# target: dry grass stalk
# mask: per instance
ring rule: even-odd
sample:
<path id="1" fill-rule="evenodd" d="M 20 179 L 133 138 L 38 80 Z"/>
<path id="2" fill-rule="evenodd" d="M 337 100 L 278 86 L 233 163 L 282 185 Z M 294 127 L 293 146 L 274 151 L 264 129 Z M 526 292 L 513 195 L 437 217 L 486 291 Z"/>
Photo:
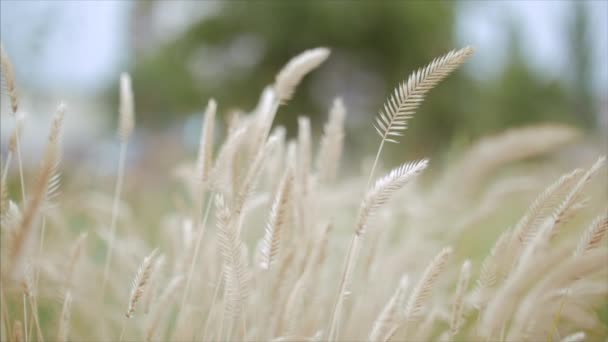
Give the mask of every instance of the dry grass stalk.
<path id="1" fill-rule="evenodd" d="M 156 249 L 143 259 L 143 260 L 133 280 L 131 288 L 131 292 L 129 297 L 128 306 L 127 310 L 125 314 L 127 318 L 131 318 L 135 311 L 136 306 L 139 300 L 142 296 L 147 286 L 153 270 L 154 260 L 157 254 L 158 250 Z"/>
<path id="2" fill-rule="evenodd" d="M 12 113 L 15 114 L 18 112 L 19 106 L 18 95 L 16 87 L 16 80 L 14 71 L 13 66 L 8 55 L 5 50 L 3 45 L 0 43 L 0 64 L 5 85 L 7 89 L 9 98 L 10 100 Z"/>
<path id="3" fill-rule="evenodd" d="M 583 236 L 580 238 L 579 242 L 575 251 L 575 255 L 580 255 L 591 250 L 599 247 L 606 236 L 608 232 L 608 209 L 605 214 L 596 218 L 588 227 L 584 232 Z"/>
<path id="4" fill-rule="evenodd" d="M 449 332 L 450 340 L 454 340 L 455 337 L 458 333 L 463 323 L 464 318 L 463 315 L 464 307 L 463 309 L 465 294 L 467 290 L 471 275 L 471 262 L 467 259 L 463 264 L 457 284 L 456 290 L 452 306 L 452 310 L 450 320 L 450 328 Z"/>
<path id="5" fill-rule="evenodd" d="M 340 159 L 343 147 L 344 131 L 344 122 L 346 115 L 346 110 L 341 98 L 336 98 L 333 103 L 329 114 L 329 118 L 324 128 L 323 136 L 320 143 L 317 162 L 317 170 L 321 182 L 330 183 L 334 181 L 338 172 Z"/>
<path id="6" fill-rule="evenodd" d="M 305 51 L 290 60 L 277 75 L 275 81 L 275 89 L 277 92 L 279 103 L 285 103 L 290 100 L 297 86 L 301 81 L 305 75 L 315 69 L 326 60 L 330 53 L 329 49 L 322 47 L 317 48 Z"/>
<path id="7" fill-rule="evenodd" d="M 407 121 L 412 118 L 416 110 L 424 100 L 426 94 L 452 72 L 465 62 L 467 58 L 471 56 L 473 52 L 472 47 L 467 47 L 460 50 L 452 51 L 441 57 L 434 60 L 429 64 L 410 75 L 407 81 L 399 85 L 385 103 L 383 110 L 379 112 L 374 127 L 380 136 L 381 140 L 370 174 L 368 181 L 368 186 L 372 178 L 385 142 L 399 143 L 395 137 L 401 136 L 403 131 L 407 128 Z"/>
<path id="8" fill-rule="evenodd" d="M 284 176 L 273 203 L 266 227 L 261 248 L 261 258 L 259 266 L 263 269 L 269 270 L 279 256 L 281 245 L 281 239 L 282 231 L 286 223 L 290 202 L 293 183 L 293 178 L 292 171 L 288 168 Z"/>
<path id="9" fill-rule="evenodd" d="M 130 76 L 126 73 L 122 73 L 120 79 L 120 91 L 119 122 L 118 133 L 120 140 L 120 147 L 117 177 L 114 194 L 110 227 L 110 233 L 102 283 L 101 299 L 103 302 L 105 295 L 105 290 L 111 264 L 115 240 L 119 208 L 123 185 L 125 169 L 128 140 L 134 128 L 135 120 L 133 93 L 131 86 L 131 81 Z"/>
<path id="10" fill-rule="evenodd" d="M 68 290 L 65 295 L 61 312 L 57 336 L 57 341 L 63 342 L 68 341 L 70 323 L 71 311 L 72 295 Z"/>

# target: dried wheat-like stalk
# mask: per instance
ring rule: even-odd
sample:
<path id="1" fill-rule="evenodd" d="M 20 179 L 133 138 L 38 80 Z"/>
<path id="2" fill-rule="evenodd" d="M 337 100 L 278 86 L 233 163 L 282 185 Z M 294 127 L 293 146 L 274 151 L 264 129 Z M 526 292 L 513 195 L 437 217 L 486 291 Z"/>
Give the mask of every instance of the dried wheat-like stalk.
<path id="1" fill-rule="evenodd" d="M 290 60 L 277 75 L 275 81 L 275 89 L 280 103 L 285 103 L 290 100 L 297 86 L 301 81 L 305 75 L 315 69 L 326 60 L 330 53 L 329 49 L 322 47 L 307 50 Z"/>
<path id="2" fill-rule="evenodd" d="M 338 170 L 343 147 L 344 131 L 344 122 L 346 115 L 346 110 L 341 98 L 336 98 L 333 103 L 332 107 L 329 114 L 329 118 L 324 128 L 324 132 L 322 137 L 318 154 L 317 165 L 317 170 L 320 180 L 327 183 L 334 181 Z"/>
<path id="3" fill-rule="evenodd" d="M 414 162 L 406 163 L 397 168 L 392 170 L 389 174 L 379 179 L 371 189 L 366 194 L 360 208 L 356 226 L 356 235 L 363 235 L 367 227 L 368 221 L 371 217 L 381 206 L 385 204 L 396 191 L 400 189 L 414 177 L 421 173 L 428 166 L 428 161 L 424 159 Z"/>
<path id="4" fill-rule="evenodd" d="M 395 137 L 401 136 L 403 130 L 407 129 L 407 122 L 414 114 L 416 110 L 424 100 L 426 94 L 440 82 L 463 63 L 466 59 L 472 55 L 473 51 L 472 47 L 468 47 L 455 51 L 451 51 L 445 55 L 434 60 L 429 64 L 410 75 L 407 81 L 399 85 L 385 103 L 384 108 L 377 117 L 374 126 L 381 138 L 381 141 L 369 176 L 368 185 L 372 178 L 385 142 L 389 142 L 398 143 Z"/>
<path id="5" fill-rule="evenodd" d="M 495 287 L 499 280 L 500 271 L 504 265 L 504 259 L 508 254 L 508 249 L 512 234 L 512 231 L 508 230 L 501 234 L 487 257 L 483 261 L 474 294 L 475 294 L 474 304 L 477 309 L 480 309 L 485 306 L 490 297 L 490 291 Z"/>
<path id="6" fill-rule="evenodd" d="M 266 227 L 263 240 L 260 251 L 261 253 L 261 258 L 259 266 L 263 269 L 269 270 L 279 257 L 281 245 L 281 239 L 282 231 L 287 222 L 288 211 L 291 203 L 293 180 L 292 171 L 288 168 L 278 189 L 273 203 Z"/>
<path id="7" fill-rule="evenodd" d="M 409 279 L 407 275 L 403 275 L 397 288 L 374 322 L 368 340 L 371 341 L 386 341 L 391 337 L 402 318 L 402 307 L 400 307 L 406 299 L 406 292 L 409 285 Z"/>
<path id="8" fill-rule="evenodd" d="M 407 323 L 412 323 L 419 320 L 423 308 L 426 303 L 437 280 L 445 268 L 449 257 L 452 253 L 452 247 L 446 247 L 439 252 L 427 267 L 423 273 L 416 287 L 412 291 L 407 302 L 404 315 Z"/>
<path id="9" fill-rule="evenodd" d="M 555 124 L 539 124 L 524 127 L 508 129 L 504 132 L 481 139 L 469 149 L 455 166 L 451 167 L 444 177 L 437 182 L 436 191 L 436 196 L 442 196 L 446 190 L 460 193 L 464 196 L 470 197 L 489 174 L 503 165 L 523 159 L 549 152 L 574 140 L 581 135 L 579 131 L 570 126 Z"/>
<path id="10" fill-rule="evenodd" d="M 213 143 L 214 135 L 215 118 L 217 107 L 216 101 L 210 98 L 205 113 L 205 117 L 203 121 L 203 125 L 200 138 L 199 149 L 197 163 L 197 177 L 200 182 L 206 182 L 209 176 L 212 164 Z"/>
<path id="11" fill-rule="evenodd" d="M 454 338 L 458 333 L 463 323 L 464 318 L 463 315 L 463 309 L 465 294 L 467 290 L 471 275 L 471 262 L 467 259 L 463 264 L 458 281 L 454 298 L 452 306 L 452 310 L 450 320 L 450 328 L 449 332 L 450 336 L 450 340 L 454 340 Z"/>
<path id="12" fill-rule="evenodd" d="M 578 208 L 578 200 L 585 185 L 587 185 L 594 175 L 605 165 L 606 157 L 602 156 L 588 169 L 586 173 L 581 176 L 579 180 L 570 191 L 565 198 L 554 211 L 550 219 L 550 224 L 551 228 L 550 237 L 554 237 L 558 232 L 561 224 L 568 218 L 572 211 Z"/>
<path id="13" fill-rule="evenodd" d="M 243 328 L 246 332 L 245 315 L 246 310 L 245 306 L 249 292 L 249 281 L 250 277 L 247 262 L 243 252 L 243 244 L 238 233 L 237 221 L 232 217 L 230 209 L 226 205 L 222 196 L 218 194 L 215 198 L 217 222 L 218 245 L 222 256 L 224 260 L 224 273 L 226 288 L 226 293 L 228 297 L 228 303 L 226 312 L 230 322 L 240 316 L 243 320 Z"/>
<path id="14" fill-rule="evenodd" d="M 122 73 L 120 77 L 120 94 L 119 117 L 119 128 L 118 132 L 119 136 L 123 142 L 127 141 L 132 133 L 135 123 L 135 115 L 134 100 L 130 76 L 126 73 Z"/>
<path id="15" fill-rule="evenodd" d="M 4 48 L 3 44 L 0 43 L 0 67 L 11 105 L 11 110 L 16 122 L 15 130 L 14 130 L 9 143 L 9 150 L 13 155 L 16 151 L 18 162 L 22 198 L 25 203 L 26 199 L 26 193 L 23 172 L 23 165 L 21 156 L 20 137 L 20 133 L 22 128 L 23 114 L 19 112 L 19 100 L 16 83 L 16 79 L 13 66 L 9 57 Z"/>
<path id="16" fill-rule="evenodd" d="M 428 160 L 421 160 L 416 162 L 406 163 L 399 167 L 393 170 L 387 175 L 379 179 L 372 188 L 368 191 L 363 200 L 360 207 L 354 235 L 348 250 L 346 262 L 340 283 L 338 295 L 333 309 L 328 332 L 327 339 L 332 340 L 338 340 L 338 334 L 337 330 L 341 319 L 341 312 L 344 298 L 349 291 L 352 276 L 356 263 L 358 259 L 361 241 L 366 230 L 369 220 L 380 207 L 388 202 L 391 196 L 426 168 Z"/>
<path id="17" fill-rule="evenodd" d="M 50 139 L 42 159 L 41 165 L 36 186 L 32 197 L 28 202 L 25 209 L 9 254 L 10 262 L 8 269 L 8 274 L 12 275 L 20 260 L 29 241 L 34 224 L 43 206 L 48 193 L 50 183 L 55 172 L 60 153 L 57 139 Z"/>
<path id="18" fill-rule="evenodd" d="M 576 181 L 582 173 L 582 169 L 576 169 L 562 176 L 555 182 L 548 187 L 538 196 L 528 209 L 526 213 L 517 224 L 514 229 L 514 241 L 524 246 L 534 237 L 541 224 L 546 217 L 553 213 L 554 208 L 558 205 L 565 195 L 569 192 Z"/>
<path id="19" fill-rule="evenodd" d="M 65 296 L 60 317 L 58 330 L 57 337 L 57 341 L 63 342 L 68 341 L 70 322 L 71 310 L 72 296 L 70 292 L 68 291 Z"/>
<path id="20" fill-rule="evenodd" d="M 105 296 L 105 290 L 111 263 L 115 239 L 120 200 L 123 186 L 128 140 L 134 128 L 135 123 L 134 102 L 130 76 L 126 73 L 122 73 L 120 79 L 120 93 L 119 116 L 119 121 L 118 134 L 121 141 L 120 147 L 117 177 L 114 194 L 112 209 L 108 247 L 102 283 L 101 299 L 103 300 Z"/>
<path id="21" fill-rule="evenodd" d="M 582 237 L 580 239 L 574 254 L 576 255 L 580 255 L 586 252 L 599 247 L 605 237 L 608 233 L 608 211 L 604 214 L 599 216 L 595 219 L 593 221 L 584 232 Z"/>
<path id="22" fill-rule="evenodd" d="M 155 249 L 147 256 L 143 260 L 132 282 L 131 291 L 128 303 L 128 307 L 125 315 L 127 318 L 131 318 L 135 311 L 136 306 L 139 300 L 142 296 L 147 286 L 153 270 L 154 260 L 159 249 Z"/>
<path id="23" fill-rule="evenodd" d="M 14 115 L 18 112 L 19 107 L 18 94 L 16 88 L 16 80 L 14 71 L 13 66 L 8 55 L 5 50 L 2 44 L 0 44 L 0 64 L 4 80 L 8 93 L 11 105 L 11 109 Z"/>

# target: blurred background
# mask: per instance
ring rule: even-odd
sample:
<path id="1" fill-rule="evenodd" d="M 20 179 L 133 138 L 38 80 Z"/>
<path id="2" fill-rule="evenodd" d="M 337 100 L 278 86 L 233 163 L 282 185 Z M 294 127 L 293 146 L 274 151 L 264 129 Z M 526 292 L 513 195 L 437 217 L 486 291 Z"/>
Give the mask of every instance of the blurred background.
<path id="1" fill-rule="evenodd" d="M 59 101 L 64 99 L 69 109 L 66 120 L 66 155 L 101 172 L 114 172 L 117 146 L 114 134 L 117 116 L 118 77 L 121 70 L 132 73 L 137 111 L 137 128 L 130 160 L 168 165 L 192 156 L 197 144 L 202 112 L 210 96 L 218 100 L 220 115 L 225 116 L 236 110 L 252 110 L 263 87 L 273 82 L 276 72 L 293 56 L 306 49 L 318 46 L 329 46 L 333 51 L 328 61 L 304 80 L 290 103 L 280 109 L 276 122 L 288 126 L 288 134 L 295 135 L 298 115 L 311 115 L 315 135 L 320 133 L 333 97 L 342 97 L 348 110 L 346 157 L 352 161 L 375 151 L 378 140 L 370 124 L 392 89 L 416 69 L 452 49 L 472 45 L 477 52 L 464 68 L 432 91 L 412 122 L 401 146 L 388 149 L 388 155 L 401 160 L 445 153 L 478 137 L 525 124 L 550 121 L 574 124 L 594 136 L 608 131 L 608 2 L 604 1 L 238 1 L 25 1 L 1 0 L 0 5 L 0 37 L 16 69 L 23 111 L 28 113 L 25 148 L 38 149 L 45 139 L 50 117 Z M 4 151 L 13 124 L 4 94 L 2 98 L 2 146 Z"/>

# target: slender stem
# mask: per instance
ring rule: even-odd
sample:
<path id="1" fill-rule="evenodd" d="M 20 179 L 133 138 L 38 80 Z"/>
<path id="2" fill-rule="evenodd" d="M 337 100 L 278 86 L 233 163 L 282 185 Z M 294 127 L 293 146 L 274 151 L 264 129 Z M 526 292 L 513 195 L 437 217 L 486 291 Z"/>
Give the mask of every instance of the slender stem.
<path id="1" fill-rule="evenodd" d="M 12 153 L 9 151 L 7 155 L 7 158 L 5 162 L 4 168 L 2 172 L 2 180 L 3 184 L 7 184 L 5 183 L 8 172 L 9 166 L 11 162 L 12 157 Z"/>
<path id="2" fill-rule="evenodd" d="M 39 322 L 37 306 L 35 301 L 33 297 L 29 297 L 29 300 L 31 308 L 33 319 L 36 329 L 37 337 L 39 342 L 43 342 L 44 341 L 42 333 Z"/>
<path id="3" fill-rule="evenodd" d="M 382 140 L 379 146 L 378 150 L 376 154 L 375 159 L 373 164 L 368 178 L 367 185 L 366 187 L 369 188 L 374 175 L 377 164 L 385 143 L 386 135 L 385 135 Z"/>
<path id="4" fill-rule="evenodd" d="M 118 172 L 113 202 L 108 250 L 105 264 L 102 285 L 102 290 L 101 299 L 105 299 L 105 291 L 109 270 L 111 263 L 116 231 L 117 222 L 120 200 L 123 184 L 126 157 L 127 145 L 127 141 L 123 141 L 121 144 L 119 157 Z"/>
<path id="5" fill-rule="evenodd" d="M 341 318 L 343 302 L 353 273 L 353 269 L 357 259 L 360 247 L 361 235 L 355 234 L 348 249 L 347 260 L 342 277 L 338 294 L 332 315 L 330 320 L 331 324 L 328 330 L 327 341 L 338 340 L 339 334 L 339 325 Z"/>
<path id="6" fill-rule="evenodd" d="M 195 220 L 198 224 L 194 225 L 198 230 L 195 245 L 194 251 L 190 263 L 186 284 L 181 300 L 180 305 L 180 309 L 176 323 L 176 331 L 181 328 L 182 312 L 184 310 L 186 301 L 188 297 L 195 266 L 198 256 L 202 239 L 204 235 L 206 223 L 210 212 L 211 205 L 213 201 L 209 200 L 206 207 L 204 216 L 201 221 L 200 214 L 204 200 L 200 200 L 197 202 L 201 205 L 196 205 L 197 210 L 197 214 L 195 214 Z M 204 195 L 204 191 L 202 194 Z"/>
<path id="7" fill-rule="evenodd" d="M 209 323 L 211 320 L 212 312 L 213 314 L 219 291 L 220 287 L 223 280 L 223 275 L 224 269 L 222 268 L 220 272 L 219 277 L 216 283 L 215 290 L 214 288 L 214 293 L 208 314 L 206 320 L 204 327 L 203 334 L 203 341 L 207 341 L 207 334 Z"/>
<path id="8" fill-rule="evenodd" d="M 20 140 L 20 132 L 17 132 L 16 138 L 17 156 L 20 179 L 22 197 L 23 205 L 25 205 L 26 201 L 26 193 L 24 177 L 23 173 L 23 169 L 21 153 Z"/>
<path id="9" fill-rule="evenodd" d="M 126 322 L 128 318 L 124 318 L 122 321 L 122 326 L 118 341 L 121 342 L 122 342 L 126 329 Z"/>
<path id="10" fill-rule="evenodd" d="M 26 296 L 27 295 L 23 294 L 23 309 L 24 321 L 23 325 L 25 341 L 29 340 L 28 339 L 27 323 L 27 309 L 26 300 Z"/>

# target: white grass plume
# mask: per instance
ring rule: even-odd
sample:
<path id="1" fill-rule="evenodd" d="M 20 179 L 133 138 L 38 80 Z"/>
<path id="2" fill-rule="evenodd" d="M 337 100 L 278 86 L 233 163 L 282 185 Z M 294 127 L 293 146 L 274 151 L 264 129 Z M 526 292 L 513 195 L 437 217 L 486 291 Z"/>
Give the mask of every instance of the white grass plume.
<path id="1" fill-rule="evenodd" d="M 403 164 L 399 167 L 394 169 L 387 175 L 377 180 L 373 187 L 367 193 L 361 205 L 356 226 L 356 234 L 361 236 L 365 232 L 369 219 L 381 206 L 385 204 L 396 191 L 400 189 L 414 177 L 421 173 L 428 166 L 428 161 L 425 159 L 422 160 Z"/>
<path id="2" fill-rule="evenodd" d="M 581 237 L 575 251 L 575 255 L 580 255 L 586 252 L 599 247 L 605 238 L 608 233 L 608 209 L 607 212 L 593 220 Z"/>
<path id="3" fill-rule="evenodd" d="M 324 128 L 324 132 L 322 137 L 318 154 L 317 165 L 317 170 L 320 180 L 328 183 L 334 181 L 338 170 L 343 147 L 344 131 L 344 122 L 346 115 L 346 109 L 341 98 L 335 98 L 329 114 L 329 118 Z"/>
<path id="4" fill-rule="evenodd" d="M 8 55 L 5 50 L 3 45 L 0 42 L 0 64 L 3 78 L 8 92 L 8 96 L 10 100 L 12 113 L 15 114 L 18 112 L 19 106 L 19 100 L 17 91 L 16 86 L 16 80 L 13 66 Z"/>
<path id="5" fill-rule="evenodd" d="M 143 260 L 134 278 L 132 283 L 131 290 L 129 298 L 128 306 L 125 316 L 129 318 L 133 317 L 137 304 L 139 300 L 142 296 L 147 286 L 151 276 L 153 270 L 154 260 L 159 249 L 155 249 L 147 256 Z"/>
<path id="6" fill-rule="evenodd" d="M 290 60 L 277 75 L 275 81 L 275 87 L 278 97 L 279 103 L 285 103 L 290 100 L 297 86 L 306 74 L 315 69 L 326 60 L 330 53 L 329 49 L 322 47 L 307 50 L 298 55 Z"/>
<path id="7" fill-rule="evenodd" d="M 288 212 L 290 204 L 293 182 L 293 178 L 292 171 L 288 168 L 278 189 L 273 203 L 266 227 L 260 251 L 261 253 L 261 262 L 259 266 L 263 269 L 269 269 L 279 256 L 281 245 L 281 235 L 287 220 Z"/>
<path id="8" fill-rule="evenodd" d="M 453 300 L 451 316 L 450 317 L 450 328 L 449 330 L 450 340 L 454 340 L 454 338 L 458 333 L 460 329 L 463 324 L 464 319 L 463 315 L 464 307 L 464 300 L 466 291 L 467 291 L 471 275 L 471 262 L 467 259 L 463 264 L 457 284 L 455 295 Z"/>
<path id="9" fill-rule="evenodd" d="M 128 140 L 133 130 L 135 123 L 135 113 L 133 93 L 130 75 L 127 73 L 122 73 L 120 77 L 120 95 L 119 118 L 119 128 L 118 133 L 122 141 Z"/>
<path id="10" fill-rule="evenodd" d="M 427 267 L 423 273 L 416 287 L 412 290 L 405 308 L 405 317 L 408 323 L 417 321 L 420 317 L 422 310 L 430 296 L 432 290 L 437 281 L 439 276 L 445 268 L 449 257 L 452 253 L 452 247 L 446 247 L 439 252 Z"/>
<path id="11" fill-rule="evenodd" d="M 215 118 L 217 107 L 216 101 L 210 98 L 206 109 L 200 139 L 197 163 L 197 176 L 200 182 L 205 183 L 208 179 L 212 164 L 213 143 L 214 135 Z"/>
<path id="12" fill-rule="evenodd" d="M 395 331 L 402 317 L 400 304 L 404 302 L 409 284 L 409 279 L 405 274 L 400 280 L 400 282 L 397 288 L 374 322 L 369 337 L 369 341 L 386 341 L 392 335 L 391 333 Z"/>
<path id="13" fill-rule="evenodd" d="M 375 169 L 385 142 L 398 143 L 396 137 L 401 136 L 403 131 L 407 128 L 407 122 L 413 115 L 424 99 L 425 95 L 440 82 L 463 63 L 473 52 L 472 47 L 467 47 L 460 50 L 455 50 L 451 51 L 445 55 L 434 60 L 429 64 L 410 75 L 407 81 L 399 85 L 385 103 L 384 109 L 379 112 L 374 127 L 381 138 L 381 141 L 369 176 L 368 185 L 373 177 Z"/>

